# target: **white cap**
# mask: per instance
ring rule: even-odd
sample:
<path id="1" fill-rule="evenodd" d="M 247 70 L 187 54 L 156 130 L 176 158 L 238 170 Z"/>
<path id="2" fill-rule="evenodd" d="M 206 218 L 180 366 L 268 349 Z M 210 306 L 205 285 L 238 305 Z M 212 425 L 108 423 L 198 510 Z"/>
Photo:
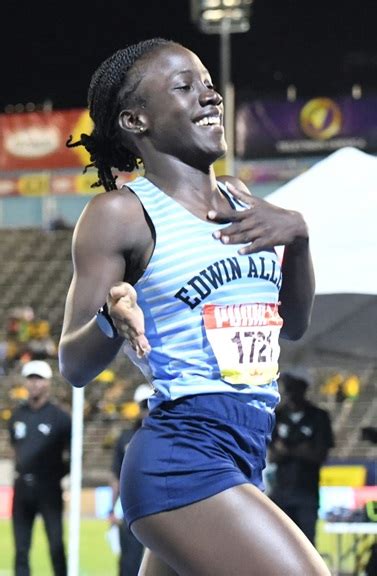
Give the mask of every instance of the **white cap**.
<path id="1" fill-rule="evenodd" d="M 25 378 L 35 375 L 45 379 L 50 379 L 52 376 L 52 371 L 50 366 L 47 362 L 38 360 L 34 360 L 26 363 L 22 368 L 22 376 L 27 377 Z"/>
<path id="2" fill-rule="evenodd" d="M 135 402 L 139 403 L 147 399 L 151 396 L 153 392 L 153 388 L 148 384 L 145 383 L 140 385 L 135 389 L 133 399 Z"/>

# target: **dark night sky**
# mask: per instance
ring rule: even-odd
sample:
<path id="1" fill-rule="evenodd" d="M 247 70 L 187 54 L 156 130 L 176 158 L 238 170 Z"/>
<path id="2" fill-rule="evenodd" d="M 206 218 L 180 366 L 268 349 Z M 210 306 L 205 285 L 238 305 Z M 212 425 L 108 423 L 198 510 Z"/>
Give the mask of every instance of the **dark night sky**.
<path id="1" fill-rule="evenodd" d="M 113 52 L 131 42 L 153 36 L 169 37 L 182 43 L 197 52 L 212 74 L 215 82 L 219 83 L 219 40 L 217 35 L 205 35 L 199 32 L 191 21 L 189 0 L 93 0 L 89 2 L 82 0 L 60 2 L 41 0 L 3 0 L 1 8 L 2 18 L 1 34 L 2 76 L 0 99 L 0 110 L 8 104 L 35 102 L 51 99 L 55 109 L 86 106 L 86 93 L 91 74 L 99 63 Z M 265 93 L 283 94 L 287 85 L 294 82 L 298 88 L 298 96 L 327 95 L 348 92 L 352 83 L 359 82 L 368 90 L 377 89 L 377 38 L 376 34 L 377 0 L 361 0 L 357 2 L 334 0 L 255 0 L 250 32 L 232 35 L 232 76 L 236 90 L 250 89 L 261 95 Z"/>

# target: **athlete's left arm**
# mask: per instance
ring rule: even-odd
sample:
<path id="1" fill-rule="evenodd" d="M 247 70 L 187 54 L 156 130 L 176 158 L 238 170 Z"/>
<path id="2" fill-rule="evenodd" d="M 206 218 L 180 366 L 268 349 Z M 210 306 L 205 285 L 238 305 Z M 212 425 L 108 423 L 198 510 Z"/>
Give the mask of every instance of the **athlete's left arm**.
<path id="1" fill-rule="evenodd" d="M 280 299 L 281 303 L 279 313 L 284 320 L 281 336 L 293 340 L 299 339 L 305 332 L 309 325 L 314 300 L 315 282 L 313 266 L 310 252 L 308 235 L 297 236 L 295 241 L 285 247 L 282 265 L 282 283 L 280 291 Z"/>
<path id="2" fill-rule="evenodd" d="M 246 210 L 240 211 L 230 210 L 225 213 L 210 211 L 207 217 L 211 220 L 220 222 L 229 221 L 230 225 L 215 232 L 215 237 L 224 243 L 235 244 L 239 243 L 246 244 L 239 250 L 239 254 L 251 254 L 266 249 L 273 249 L 277 246 L 284 246 L 284 255 L 282 265 L 282 285 L 280 291 L 280 297 L 281 305 L 279 311 L 284 323 L 281 333 L 282 337 L 293 340 L 299 339 L 304 333 L 309 325 L 314 298 L 315 284 L 314 274 L 309 245 L 308 229 L 303 217 L 299 212 L 281 208 L 270 203 L 261 198 L 252 196 L 243 182 L 233 177 L 219 177 L 227 186 L 232 195 L 246 206 Z"/>

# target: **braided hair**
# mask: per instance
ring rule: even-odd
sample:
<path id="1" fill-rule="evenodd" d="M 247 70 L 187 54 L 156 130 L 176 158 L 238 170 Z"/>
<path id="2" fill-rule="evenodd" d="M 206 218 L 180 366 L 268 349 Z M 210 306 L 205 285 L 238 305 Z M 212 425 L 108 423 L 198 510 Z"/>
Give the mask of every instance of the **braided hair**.
<path id="1" fill-rule="evenodd" d="M 122 106 L 133 94 L 140 80 L 135 80 L 129 73 L 136 61 L 149 52 L 157 48 L 172 44 L 175 42 L 161 38 L 152 38 L 129 46 L 116 52 L 102 63 L 94 73 L 91 80 L 88 93 L 88 104 L 90 116 L 94 123 L 94 128 L 90 135 L 81 133 L 79 141 L 72 142 L 72 135 L 65 144 L 69 147 L 84 146 L 90 155 L 90 163 L 84 168 L 84 173 L 91 167 L 96 167 L 99 179 L 91 187 L 103 186 L 107 192 L 116 188 L 116 177 L 112 172 L 112 168 L 130 172 L 139 167 L 141 160 L 131 149 L 127 148 L 121 140 L 117 122 L 118 115 Z"/>

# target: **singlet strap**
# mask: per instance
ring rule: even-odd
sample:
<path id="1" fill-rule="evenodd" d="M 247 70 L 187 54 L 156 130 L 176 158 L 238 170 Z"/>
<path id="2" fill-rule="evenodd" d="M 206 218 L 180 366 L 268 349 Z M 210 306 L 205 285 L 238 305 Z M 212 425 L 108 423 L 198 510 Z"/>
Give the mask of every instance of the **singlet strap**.
<path id="1" fill-rule="evenodd" d="M 226 199 L 231 207 L 236 210 L 244 209 L 248 208 L 247 204 L 234 197 L 228 190 L 226 184 L 220 181 L 217 181 L 217 184 L 220 191 Z"/>

